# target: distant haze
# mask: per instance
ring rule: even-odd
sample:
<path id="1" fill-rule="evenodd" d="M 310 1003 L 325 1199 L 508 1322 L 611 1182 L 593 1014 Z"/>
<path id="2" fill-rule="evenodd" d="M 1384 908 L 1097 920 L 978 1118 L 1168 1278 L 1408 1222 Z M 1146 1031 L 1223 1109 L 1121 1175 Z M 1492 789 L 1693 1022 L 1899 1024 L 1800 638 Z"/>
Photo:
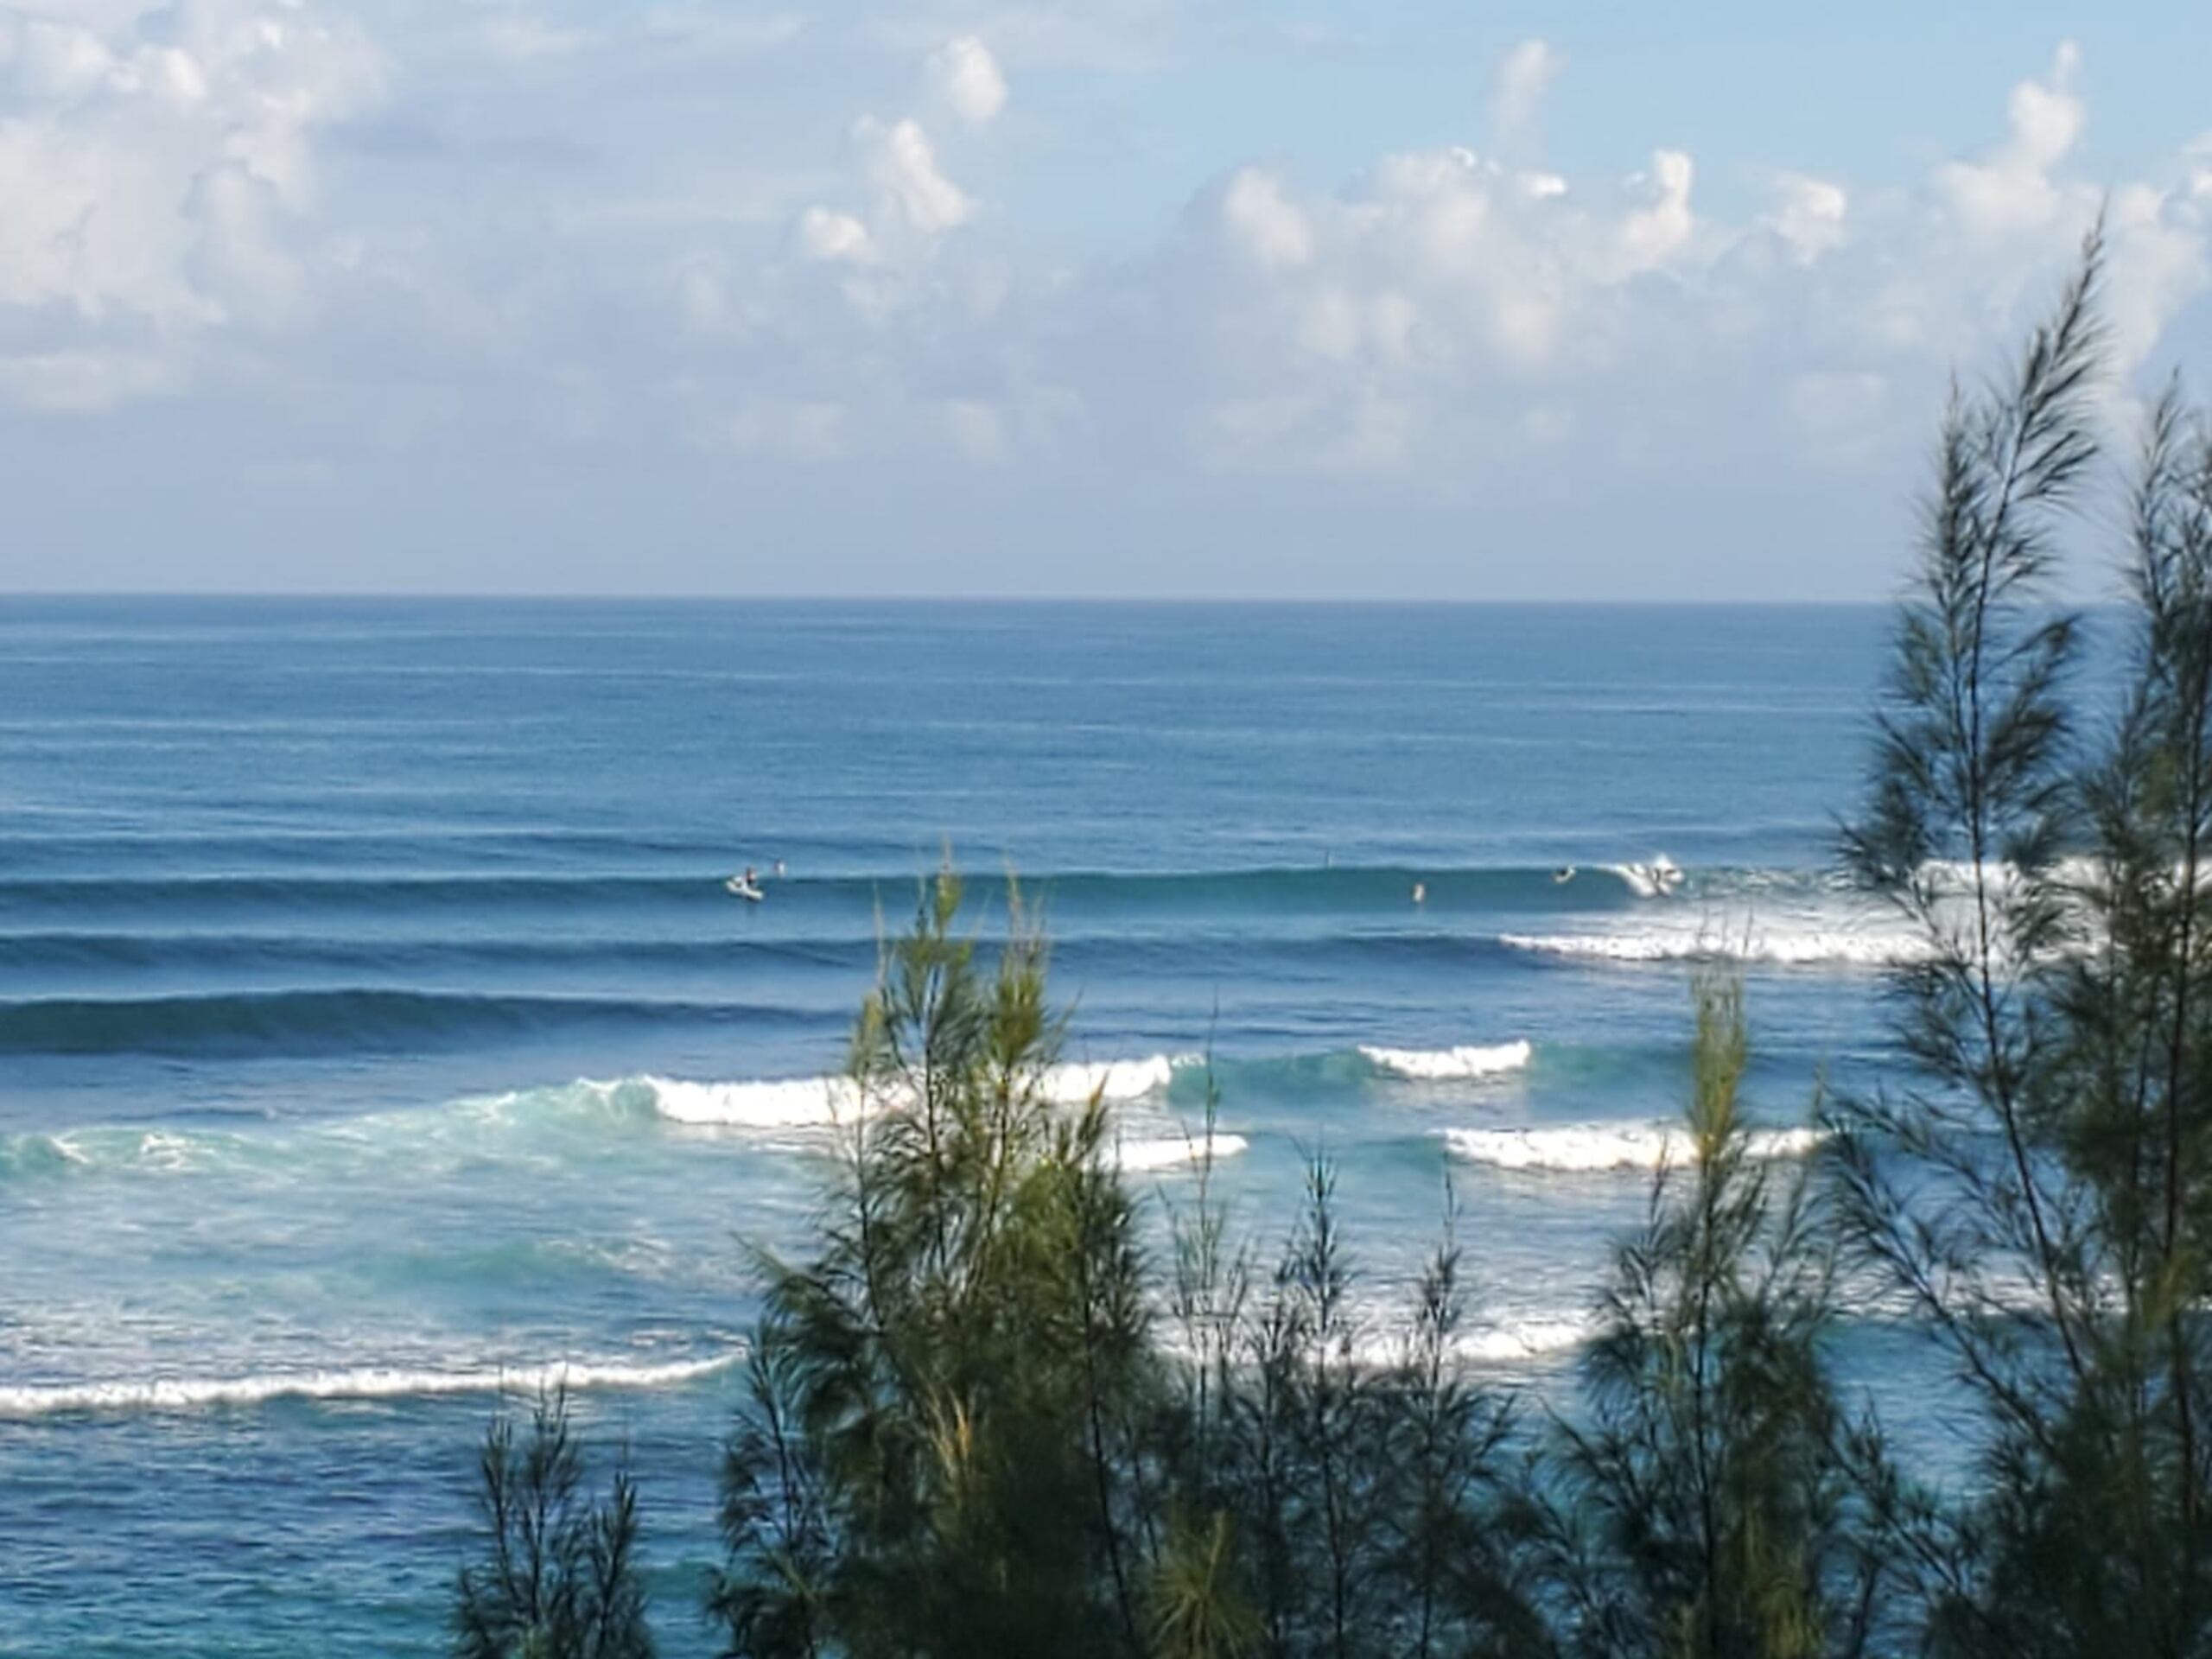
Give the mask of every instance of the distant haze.
<path id="1" fill-rule="evenodd" d="M 1839 8 L 1261 4 L 1255 0 L 823 0 L 803 6 L 707 0 L 620 7 L 566 0 L 0 0 L 0 589 L 1872 600 L 1895 585 L 1948 377 L 1999 367 L 2102 204 L 2109 224 L 2113 433 L 2125 436 L 2144 388 L 2177 365 L 2212 384 L 2212 10 L 2201 7 Z"/>

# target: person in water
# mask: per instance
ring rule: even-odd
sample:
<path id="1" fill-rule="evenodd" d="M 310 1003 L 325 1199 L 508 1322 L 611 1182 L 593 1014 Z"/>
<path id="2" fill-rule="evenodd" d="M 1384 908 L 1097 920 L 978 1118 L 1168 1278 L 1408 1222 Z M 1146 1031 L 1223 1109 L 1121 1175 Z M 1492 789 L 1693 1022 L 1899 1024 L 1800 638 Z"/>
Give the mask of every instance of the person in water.
<path id="1" fill-rule="evenodd" d="M 757 887 L 756 874 L 753 867 L 747 867 L 741 879 L 741 886 L 747 888 L 753 888 Z"/>

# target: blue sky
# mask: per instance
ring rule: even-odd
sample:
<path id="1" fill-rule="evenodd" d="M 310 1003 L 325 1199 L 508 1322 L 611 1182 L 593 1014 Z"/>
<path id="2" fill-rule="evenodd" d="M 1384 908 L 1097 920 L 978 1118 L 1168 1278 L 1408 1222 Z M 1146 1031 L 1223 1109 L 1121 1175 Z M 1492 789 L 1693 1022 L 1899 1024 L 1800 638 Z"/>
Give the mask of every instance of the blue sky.
<path id="1" fill-rule="evenodd" d="M 1274 4 L 1173 0 L 826 0 L 806 7 L 721 0 L 0 0 L 0 484 L 11 505 L 0 588 L 1249 595 L 1398 598 L 1872 598 L 1890 590 L 1909 545 L 1912 496 L 1948 375 L 1989 367 L 2050 291 L 2099 201 L 2112 204 L 2116 437 L 2152 377 L 2211 362 L 2212 8 L 1921 6 Z"/>

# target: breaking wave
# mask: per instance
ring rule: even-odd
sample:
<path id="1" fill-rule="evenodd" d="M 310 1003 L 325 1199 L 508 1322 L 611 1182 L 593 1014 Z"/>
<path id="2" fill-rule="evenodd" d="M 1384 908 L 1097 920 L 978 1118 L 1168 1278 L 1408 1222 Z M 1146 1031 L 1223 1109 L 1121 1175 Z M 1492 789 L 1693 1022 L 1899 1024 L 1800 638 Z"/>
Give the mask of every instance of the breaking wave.
<path id="1" fill-rule="evenodd" d="M 1463 1046 L 1440 1050 L 1408 1050 L 1363 1046 L 1358 1051 L 1376 1070 L 1398 1077 L 1422 1082 L 1483 1077 L 1520 1070 L 1528 1065 L 1533 1054 L 1532 1045 L 1525 1039 L 1490 1046 Z"/>
<path id="2" fill-rule="evenodd" d="M 741 1350 L 703 1357 L 650 1365 L 613 1361 L 560 1362 L 534 1365 L 440 1370 L 369 1367 L 223 1377 L 164 1377 L 0 1387 L 0 1418 L 27 1418 L 67 1413 L 176 1412 L 228 1406 L 251 1406 L 270 1402 L 418 1398 L 564 1386 L 572 1389 L 642 1389 L 678 1385 L 730 1368 L 744 1357 Z"/>
<path id="3" fill-rule="evenodd" d="M 611 1083 L 584 1082 L 577 1085 L 616 1099 L 624 1090 L 644 1090 L 655 1113 L 669 1122 L 690 1125 L 778 1129 L 827 1127 L 854 1115 L 863 1103 L 851 1079 L 832 1076 L 734 1082 L 696 1082 L 647 1076 Z M 1055 1103 L 1077 1105 L 1096 1096 L 1112 1103 L 1130 1102 L 1166 1091 L 1179 1068 L 1202 1064 L 1196 1057 L 1157 1054 L 1141 1058 L 1096 1063 L 1067 1063 L 1050 1067 L 1039 1081 L 1039 1094 Z"/>
<path id="4" fill-rule="evenodd" d="M 1616 963 L 1665 963 L 1713 960 L 1789 966 L 1834 965 L 1884 967 L 1917 961 L 1928 954 L 1927 942 L 1900 930 L 1815 925 L 1805 927 L 1757 927 L 1732 931 L 1717 927 L 1700 930 L 1669 929 L 1539 935 L 1503 934 L 1499 942 L 1510 949 L 1538 955 Z"/>
<path id="5" fill-rule="evenodd" d="M 1656 1169 L 1664 1161 L 1680 1162 L 1688 1158 L 1691 1147 L 1686 1129 L 1677 1122 L 1651 1122 L 1566 1125 L 1530 1128 L 1453 1128 L 1440 1132 L 1453 1157 L 1504 1170 L 1580 1173 Z M 1814 1149 L 1821 1139 L 1817 1130 L 1801 1128 L 1750 1130 L 1745 1140 L 1749 1156 L 1762 1159 L 1802 1156 Z"/>

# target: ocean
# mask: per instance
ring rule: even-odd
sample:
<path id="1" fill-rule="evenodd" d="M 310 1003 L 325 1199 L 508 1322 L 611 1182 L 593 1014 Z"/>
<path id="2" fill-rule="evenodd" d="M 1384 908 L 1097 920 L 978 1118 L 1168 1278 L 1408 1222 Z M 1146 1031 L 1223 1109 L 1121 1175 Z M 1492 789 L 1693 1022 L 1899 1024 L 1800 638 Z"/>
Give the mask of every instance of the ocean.
<path id="1" fill-rule="evenodd" d="M 1880 969 L 1903 937 L 1833 874 L 1836 823 L 1857 797 L 1886 624 L 1874 608 L 673 603 L 0 599 L 0 1652 L 367 1656 L 438 1651 L 451 1581 L 470 1540 L 473 1451 L 504 1389 L 565 1373 L 596 1452 L 625 1443 L 640 1483 L 664 1651 L 713 1652 L 698 1599 L 718 1555 L 713 1479 L 753 1298 L 746 1243 L 803 1247 L 822 1176 L 827 1090 L 884 937 L 948 855 L 969 876 L 970 923 L 986 942 L 1003 932 L 1010 877 L 1051 929 L 1054 987 L 1075 1008 L 1063 1087 L 1117 1100 L 1123 1162 L 1152 1206 L 1190 1182 L 1185 1143 L 1213 1069 L 1233 1224 L 1267 1255 L 1291 1225 L 1308 1155 L 1334 1160 L 1361 1303 L 1381 1337 L 1452 1192 L 1476 1286 L 1468 1353 L 1502 1384 L 1544 1392 L 1571 1366 L 1611 1237 L 1642 1215 L 1664 1123 L 1684 1100 L 1693 975 L 1717 958 L 1743 964 L 1754 1050 L 1749 1095 L 1778 1156 L 1819 1086 L 1847 1086 L 1885 1064 Z M 1684 872 L 1672 894 L 1639 892 L 1661 855 Z M 750 865 L 766 897 L 741 903 L 723 882 Z"/>

